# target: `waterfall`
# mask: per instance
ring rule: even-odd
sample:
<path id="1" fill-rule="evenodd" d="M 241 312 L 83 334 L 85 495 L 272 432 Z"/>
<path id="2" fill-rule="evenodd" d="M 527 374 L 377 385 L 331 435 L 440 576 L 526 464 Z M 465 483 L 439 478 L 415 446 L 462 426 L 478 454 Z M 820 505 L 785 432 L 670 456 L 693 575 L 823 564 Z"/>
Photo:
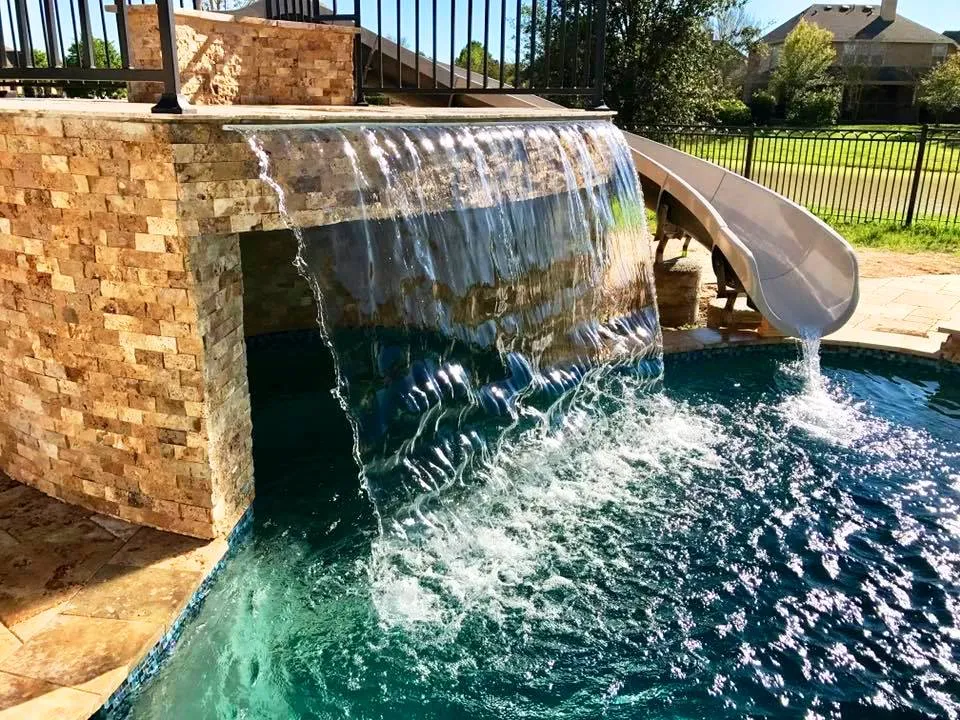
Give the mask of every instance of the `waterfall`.
<path id="1" fill-rule="evenodd" d="M 367 489 L 378 510 L 424 495 L 435 496 L 458 483 L 506 435 L 549 420 L 564 399 L 591 375 L 623 372 L 658 378 L 662 367 L 662 350 L 642 196 L 630 152 L 619 131 L 607 121 L 542 124 L 314 126 L 259 127 L 243 130 L 261 165 L 263 180 L 279 195 L 281 213 L 298 240 L 297 266 L 317 297 L 319 323 L 333 353 L 338 373 L 336 392 L 355 429 L 355 451 Z"/>

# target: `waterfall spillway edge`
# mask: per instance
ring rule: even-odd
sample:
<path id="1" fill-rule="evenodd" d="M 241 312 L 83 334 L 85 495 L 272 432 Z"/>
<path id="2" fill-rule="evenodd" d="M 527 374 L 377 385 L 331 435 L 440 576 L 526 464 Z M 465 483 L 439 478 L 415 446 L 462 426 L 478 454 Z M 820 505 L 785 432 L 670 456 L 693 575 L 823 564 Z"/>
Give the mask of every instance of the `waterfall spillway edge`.
<path id="1" fill-rule="evenodd" d="M 619 131 L 606 121 L 539 124 L 382 126 L 313 126 L 247 129 L 247 139 L 260 161 L 264 180 L 279 194 L 282 215 L 299 240 L 296 263 L 317 297 L 320 326 L 334 355 L 338 376 L 337 394 L 355 429 L 356 455 L 373 502 L 379 510 L 451 488 L 504 437 L 550 421 L 565 399 L 597 373 L 622 373 L 645 378 L 658 378 L 662 367 L 662 349 L 642 195 L 630 152 Z"/>

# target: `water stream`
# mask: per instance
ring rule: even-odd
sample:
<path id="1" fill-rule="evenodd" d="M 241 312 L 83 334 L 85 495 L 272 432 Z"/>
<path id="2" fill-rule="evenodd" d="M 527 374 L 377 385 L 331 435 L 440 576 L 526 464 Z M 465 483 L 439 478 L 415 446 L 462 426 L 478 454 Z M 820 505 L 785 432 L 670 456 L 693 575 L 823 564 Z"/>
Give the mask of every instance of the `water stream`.
<path id="1" fill-rule="evenodd" d="M 430 524 L 424 509 L 458 485 L 502 440 L 557 421 L 558 404 L 591 373 L 627 372 L 654 379 L 660 375 L 661 348 L 642 198 L 630 152 L 619 131 L 607 122 L 471 126 L 318 126 L 247 130 L 247 140 L 261 163 L 263 177 L 281 198 L 281 210 L 298 239 L 297 265 L 318 298 L 319 321 L 338 365 L 337 395 L 352 421 L 365 485 L 379 511 L 409 502 L 419 522 Z M 321 226 L 316 208 L 328 208 Z"/>

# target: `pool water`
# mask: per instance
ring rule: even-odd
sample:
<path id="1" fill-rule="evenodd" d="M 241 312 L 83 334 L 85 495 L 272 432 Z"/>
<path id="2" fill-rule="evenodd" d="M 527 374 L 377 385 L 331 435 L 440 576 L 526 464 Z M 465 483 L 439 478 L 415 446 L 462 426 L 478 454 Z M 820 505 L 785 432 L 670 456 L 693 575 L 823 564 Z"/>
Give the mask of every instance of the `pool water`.
<path id="1" fill-rule="evenodd" d="M 599 374 L 529 427 L 493 449 L 472 481 L 378 518 L 357 481 L 350 430 L 330 395 L 329 361 L 322 343 L 300 337 L 296 343 L 252 344 L 249 351 L 258 493 L 252 534 L 237 550 L 161 672 L 115 714 L 138 718 L 484 718 L 953 717 L 960 713 L 960 373 L 935 366 L 827 353 L 818 376 L 791 347 L 667 360 L 662 383 Z"/>

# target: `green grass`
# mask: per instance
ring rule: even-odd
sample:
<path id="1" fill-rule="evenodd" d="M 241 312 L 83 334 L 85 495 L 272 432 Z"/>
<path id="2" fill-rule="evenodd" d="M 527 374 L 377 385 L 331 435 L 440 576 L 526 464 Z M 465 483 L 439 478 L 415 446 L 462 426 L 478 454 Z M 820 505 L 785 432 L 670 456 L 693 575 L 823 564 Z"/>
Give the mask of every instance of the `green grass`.
<path id="1" fill-rule="evenodd" d="M 915 140 L 916 130 L 902 130 L 886 128 L 881 132 L 863 129 L 852 132 L 848 129 L 839 128 L 835 131 L 817 132 L 806 137 L 777 136 L 776 131 L 757 130 L 752 161 L 778 164 L 911 170 L 915 167 L 918 144 Z M 744 137 L 717 138 L 705 137 L 677 137 L 669 139 L 669 143 L 681 150 L 737 171 L 742 171 L 748 140 Z M 928 171 L 960 171 L 960 136 L 950 140 L 938 139 L 934 132 L 927 144 L 923 168 Z"/>
<path id="2" fill-rule="evenodd" d="M 910 253 L 921 252 L 934 252 L 960 254 L 960 226 L 948 227 L 925 224 L 917 224 L 905 229 L 901 224 L 864 223 L 862 224 L 836 224 L 832 226 L 855 247 L 874 248 Z"/>
<path id="3" fill-rule="evenodd" d="M 953 227 L 919 223 L 906 229 L 901 223 L 859 223 L 855 224 L 831 222 L 828 223 L 850 242 L 855 247 L 882 249 L 905 253 L 932 252 L 955 254 L 960 255 L 960 225 Z M 648 228 L 652 235 L 656 230 L 656 213 L 646 210 Z"/>

